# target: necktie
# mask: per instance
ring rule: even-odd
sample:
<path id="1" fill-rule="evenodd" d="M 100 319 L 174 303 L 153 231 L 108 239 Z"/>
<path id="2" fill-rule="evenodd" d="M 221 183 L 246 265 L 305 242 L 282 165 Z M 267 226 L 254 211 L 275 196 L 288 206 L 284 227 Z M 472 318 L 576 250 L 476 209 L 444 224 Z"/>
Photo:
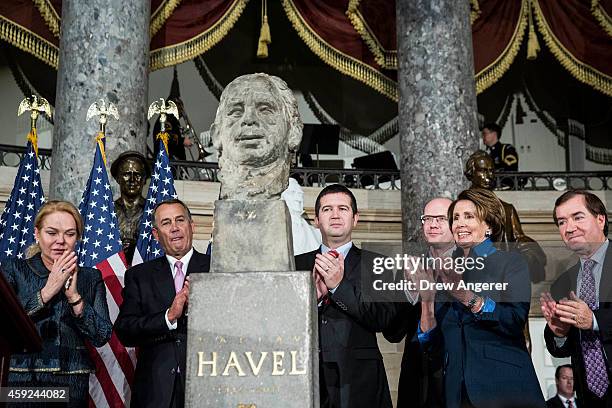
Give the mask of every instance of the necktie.
<path id="1" fill-rule="evenodd" d="M 587 381 L 587 385 L 590 391 L 600 398 L 605 394 L 609 384 L 606 367 L 603 355 L 601 341 L 595 332 L 591 330 L 583 330 L 581 333 L 581 344 L 586 372 Z M 598 310 L 598 303 L 596 297 L 595 281 L 593 273 L 593 269 L 595 265 L 595 261 L 588 259 L 584 261 L 580 289 L 580 298 L 588 305 L 591 310 Z"/>
<path id="2" fill-rule="evenodd" d="M 573 404 L 572 400 L 569 400 L 568 398 L 567 403 L 567 407 L 570 408 L 574 408 L 574 404 Z"/>
<path id="3" fill-rule="evenodd" d="M 176 271 L 174 279 L 174 284 L 176 293 L 177 293 L 182 289 L 185 275 L 182 269 L 183 268 L 183 264 L 181 261 L 177 261 L 174 266 Z"/>
<path id="4" fill-rule="evenodd" d="M 339 257 L 339 253 L 335 250 L 331 250 L 327 252 L 335 258 L 338 258 Z"/>

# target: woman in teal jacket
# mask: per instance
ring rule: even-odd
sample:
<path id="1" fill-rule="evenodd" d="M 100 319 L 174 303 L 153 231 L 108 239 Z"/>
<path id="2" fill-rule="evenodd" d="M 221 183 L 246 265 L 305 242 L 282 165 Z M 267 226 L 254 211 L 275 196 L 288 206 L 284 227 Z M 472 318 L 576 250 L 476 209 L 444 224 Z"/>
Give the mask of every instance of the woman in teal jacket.
<path id="1" fill-rule="evenodd" d="M 51 387 L 69 387 L 69 407 L 86 407 L 88 402 L 88 388 L 89 374 L 96 371 L 87 351 L 86 343 L 98 347 L 104 345 L 111 336 L 112 324 L 109 318 L 105 286 L 99 271 L 93 268 L 78 268 L 75 247 L 83 232 L 83 222 L 77 209 L 70 203 L 63 201 L 51 201 L 42 206 L 35 220 L 35 233 L 36 243 L 28 251 L 29 258 L 24 260 L 14 259 L 3 261 L 1 266 L 2 272 L 16 293 L 23 307 L 34 323 L 43 341 L 43 348 L 41 352 L 12 354 L 9 371 L 8 386 Z M 19 407 L 26 406 L 20 403 Z"/>

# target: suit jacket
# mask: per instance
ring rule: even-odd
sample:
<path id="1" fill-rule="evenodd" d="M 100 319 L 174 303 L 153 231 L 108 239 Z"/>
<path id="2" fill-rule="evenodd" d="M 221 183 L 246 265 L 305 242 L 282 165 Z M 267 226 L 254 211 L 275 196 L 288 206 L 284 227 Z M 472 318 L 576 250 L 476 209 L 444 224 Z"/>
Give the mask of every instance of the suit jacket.
<path id="1" fill-rule="evenodd" d="M 431 331 L 431 341 L 423 345 L 428 349 L 442 348 L 445 352 L 440 354 L 443 358 L 446 406 L 450 408 L 457 408 L 461 406 L 463 383 L 471 403 L 478 408 L 496 408 L 543 407 L 545 403 L 530 356 L 526 348 L 523 329 L 528 316 L 530 301 L 530 282 L 528 265 L 521 254 L 490 250 L 486 254 L 482 270 L 474 269 L 464 272 L 464 282 L 507 282 L 508 286 L 505 291 L 491 290 L 483 291 L 478 294 L 491 299 L 496 303 L 493 311 L 475 314 L 444 292 L 438 294 L 435 314 L 438 325 Z"/>
<path id="2" fill-rule="evenodd" d="M 46 284 L 50 271 L 44 266 L 40 253 L 26 260 L 9 259 L 2 262 L 1 269 L 25 310 L 34 323 L 43 341 L 43 351 L 31 353 L 13 353 L 10 364 L 10 372 L 52 372 L 66 374 L 84 374 L 96 372 L 86 346 L 87 341 L 99 348 L 111 338 L 112 329 L 106 297 L 106 289 L 100 271 L 94 268 L 79 267 L 77 278 L 77 288 L 84 301 L 83 313 L 78 317 L 74 316 L 63 292 L 56 295 L 43 305 L 39 292 Z"/>
<path id="3" fill-rule="evenodd" d="M 573 327 L 569 331 L 566 342 L 559 348 L 554 339 L 554 335 L 547 325 L 544 334 L 547 348 L 552 356 L 560 358 L 571 357 L 574 376 L 575 389 L 579 400 L 591 405 L 598 403 L 589 401 L 592 395 L 588 389 L 580 339 L 580 330 Z M 612 380 L 612 370 L 610 361 L 612 354 L 612 243 L 610 243 L 607 250 L 603 266 L 599 290 L 599 309 L 594 311 L 599 327 L 598 333 L 605 351 L 605 354 L 608 358 L 607 362 L 608 378 Z M 576 292 L 577 279 L 580 268 L 579 262 L 560 276 L 551 287 L 551 294 L 555 300 L 568 297 L 570 291 Z M 607 406 L 612 408 L 612 393 L 609 386 L 607 394 Z"/>
<path id="4" fill-rule="evenodd" d="M 175 380 L 178 375 L 184 391 L 184 376 L 180 374 L 186 372 L 186 328 L 187 320 L 184 315 L 177 320 L 177 330 L 169 330 L 165 318 L 165 313 L 172 303 L 176 294 L 168 259 L 164 256 L 131 268 L 126 272 L 123 293 L 123 301 L 115 325 L 116 333 L 125 346 L 139 347 L 137 365 L 132 388 L 131 407 L 170 407 Z M 186 274 L 208 272 L 210 261 L 209 256 L 194 251 Z"/>
<path id="5" fill-rule="evenodd" d="M 383 333 L 384 337 L 391 343 L 398 343 L 405 340 L 398 386 L 398 396 L 396 408 L 445 408 L 443 374 L 441 364 L 442 358 L 435 354 L 441 351 L 432 349 L 426 350 L 422 349 L 416 334 L 421 312 L 421 305 L 420 301 L 414 306 L 405 298 L 405 293 L 401 292 L 396 302 L 398 312 L 396 317 Z M 421 248 L 413 248 L 414 253 L 428 254 L 429 249 L 426 245 Z M 397 273 L 396 282 L 404 279 L 403 273 Z"/>
<path id="6" fill-rule="evenodd" d="M 566 406 L 561 400 L 557 394 L 553 397 L 546 401 L 546 408 L 567 408 L 567 404 Z M 573 408 L 584 408 L 581 404 L 580 400 L 577 398 L 573 399 L 576 403 Z"/>
<path id="7" fill-rule="evenodd" d="M 404 303 L 398 303 L 398 315 L 392 324 L 383 332 L 384 336 L 389 342 L 398 343 L 405 340 L 398 386 L 397 408 L 444 408 L 444 388 L 442 364 L 443 360 L 439 354 L 441 349 L 421 349 L 416 332 L 421 311 L 420 302 L 413 306 L 408 302 Z"/>
<path id="8" fill-rule="evenodd" d="M 320 342 L 320 391 L 322 399 L 321 407 L 346 408 L 384 408 L 392 406 L 383 360 L 377 344 L 376 333 L 384 330 L 397 313 L 394 304 L 390 302 L 372 302 L 372 295 L 367 289 L 369 282 L 362 280 L 362 274 L 369 280 L 373 275 L 371 271 L 360 269 L 362 260 L 366 263 L 378 255 L 359 249 L 353 244 L 344 262 L 344 277 L 334 293 L 330 295 L 330 303 L 320 306 L 318 316 Z M 313 270 L 316 254 L 321 251 L 317 250 L 296 256 L 296 270 Z"/>

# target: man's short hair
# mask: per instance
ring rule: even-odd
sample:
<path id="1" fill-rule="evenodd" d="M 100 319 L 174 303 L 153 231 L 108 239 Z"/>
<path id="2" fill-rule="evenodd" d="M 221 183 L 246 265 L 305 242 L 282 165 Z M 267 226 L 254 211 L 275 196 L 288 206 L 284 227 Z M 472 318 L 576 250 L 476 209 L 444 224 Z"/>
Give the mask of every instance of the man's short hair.
<path id="1" fill-rule="evenodd" d="M 595 216 L 602 215 L 605 217 L 605 221 L 603 231 L 604 236 L 608 237 L 608 217 L 606 208 L 602 201 L 594 194 L 584 190 L 576 189 L 578 190 L 571 190 L 564 193 L 555 201 L 553 212 L 553 218 L 556 226 L 558 226 L 558 220 L 556 214 L 556 208 L 573 198 L 577 196 L 581 196 L 584 198 L 585 206 L 591 215 Z"/>
<path id="2" fill-rule="evenodd" d="M 498 140 L 501 139 L 502 134 L 502 130 L 500 126 L 497 124 L 493 122 L 489 123 L 488 123 L 483 126 L 483 130 L 486 129 L 497 134 Z"/>
<path id="3" fill-rule="evenodd" d="M 572 364 L 565 364 L 557 367 L 555 371 L 555 379 L 559 380 L 560 374 L 561 369 L 565 368 L 569 368 L 573 373 L 573 367 L 570 365 Z"/>
<path id="4" fill-rule="evenodd" d="M 354 194 L 346 187 L 342 185 L 338 184 L 333 184 L 326 187 L 322 190 L 317 197 L 315 204 L 315 215 L 318 217 L 321 206 L 321 198 L 329 194 L 340 193 L 346 194 L 350 198 L 351 202 L 351 207 L 354 215 L 358 213 L 357 203 Z"/>
<path id="5" fill-rule="evenodd" d="M 190 211 L 188 207 L 184 202 L 179 199 L 167 199 L 169 200 L 162 201 L 156 204 L 153 209 L 152 216 L 152 220 L 153 228 L 157 228 L 155 217 L 156 217 L 156 213 L 159 208 L 164 205 L 178 204 L 182 206 L 186 211 L 188 218 L 191 223 L 192 220 L 192 216 Z"/>

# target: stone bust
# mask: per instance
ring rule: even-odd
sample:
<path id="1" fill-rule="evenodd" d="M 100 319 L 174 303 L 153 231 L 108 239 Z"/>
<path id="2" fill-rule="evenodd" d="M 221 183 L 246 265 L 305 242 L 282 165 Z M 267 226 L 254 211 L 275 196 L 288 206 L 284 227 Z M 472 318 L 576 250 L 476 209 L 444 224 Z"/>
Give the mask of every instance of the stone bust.
<path id="1" fill-rule="evenodd" d="M 542 249 L 537 242 L 524 233 L 518 213 L 515 207 L 510 203 L 500 200 L 504 207 L 505 217 L 505 227 L 504 242 L 516 243 L 516 249 L 526 257 L 530 268 L 531 278 L 534 283 L 538 282 L 544 279 L 546 260 L 546 256 Z M 494 162 L 487 152 L 480 150 L 476 150 L 467 160 L 464 172 L 465 176 L 471 181 L 471 188 L 481 188 L 493 190 L 495 186 L 495 173 Z"/>
<path id="2" fill-rule="evenodd" d="M 280 78 L 261 73 L 243 75 L 235 79 L 225 88 L 221 96 L 215 119 L 210 131 L 213 142 L 218 151 L 221 188 L 220 199 L 279 199 L 282 192 L 287 188 L 290 168 L 293 156 L 301 141 L 303 125 L 300 118 L 296 99 L 286 83 Z"/>
<path id="3" fill-rule="evenodd" d="M 111 173 L 113 177 L 119 185 L 121 196 L 114 201 L 115 209 L 117 214 L 121 237 L 122 244 L 127 257 L 131 259 L 137 239 L 138 231 L 140 225 L 140 221 L 145 205 L 145 200 L 142 195 L 143 188 L 148 177 L 147 164 L 145 158 L 141 153 L 134 151 L 126 151 L 120 155 L 113 163 L 111 167 Z"/>

